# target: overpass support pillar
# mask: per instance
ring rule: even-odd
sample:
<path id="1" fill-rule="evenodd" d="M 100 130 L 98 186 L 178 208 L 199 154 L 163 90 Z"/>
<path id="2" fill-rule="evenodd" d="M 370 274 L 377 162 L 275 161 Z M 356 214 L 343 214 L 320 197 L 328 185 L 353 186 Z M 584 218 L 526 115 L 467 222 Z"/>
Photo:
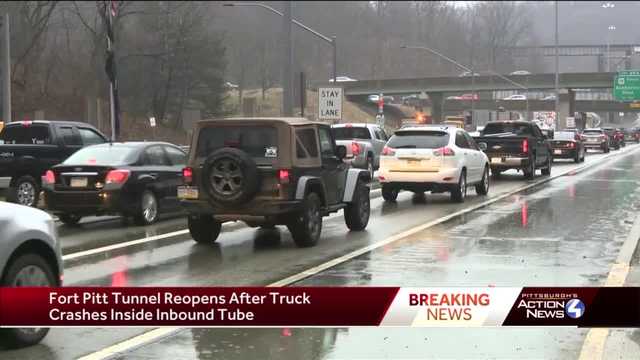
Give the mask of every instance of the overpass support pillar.
<path id="1" fill-rule="evenodd" d="M 559 100 L 559 107 L 557 116 L 556 121 L 556 129 L 559 130 L 565 129 L 567 127 L 566 118 L 569 117 L 575 116 L 575 90 L 569 89 L 560 93 Z"/>
<path id="2" fill-rule="evenodd" d="M 444 123 L 443 105 L 444 99 L 444 94 L 440 92 L 436 92 L 434 93 L 428 93 L 429 98 L 431 102 L 431 116 L 433 123 Z"/>

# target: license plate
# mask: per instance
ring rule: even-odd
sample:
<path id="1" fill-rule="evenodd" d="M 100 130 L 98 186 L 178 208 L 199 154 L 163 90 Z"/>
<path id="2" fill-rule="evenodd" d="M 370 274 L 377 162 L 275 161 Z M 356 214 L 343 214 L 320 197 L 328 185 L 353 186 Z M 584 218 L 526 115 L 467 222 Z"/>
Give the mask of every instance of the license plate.
<path id="1" fill-rule="evenodd" d="M 71 181 L 71 187 L 76 187 L 74 188 L 83 187 L 87 187 L 88 183 L 88 182 L 87 178 L 83 177 L 79 177 L 81 178 L 72 178 Z"/>
<path id="2" fill-rule="evenodd" d="M 421 164 L 421 160 L 407 160 L 407 164 L 412 166 L 416 166 Z"/>
<path id="3" fill-rule="evenodd" d="M 491 158 L 491 163 L 502 163 L 502 161 L 503 163 L 502 158 Z"/>
<path id="4" fill-rule="evenodd" d="M 199 195 L 199 192 L 197 187 L 184 186 L 181 186 L 177 188 L 177 194 L 179 199 L 198 199 Z"/>
<path id="5" fill-rule="evenodd" d="M 554 150 L 554 154 L 562 154 L 562 150 Z"/>

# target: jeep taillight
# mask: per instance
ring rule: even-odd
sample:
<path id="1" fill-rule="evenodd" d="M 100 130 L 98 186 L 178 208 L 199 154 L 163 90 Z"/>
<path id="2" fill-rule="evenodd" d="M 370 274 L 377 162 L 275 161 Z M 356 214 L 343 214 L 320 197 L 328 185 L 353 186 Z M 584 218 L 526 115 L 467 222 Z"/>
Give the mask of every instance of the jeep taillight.
<path id="1" fill-rule="evenodd" d="M 279 174 L 278 176 L 280 184 L 286 184 L 290 183 L 291 179 L 291 174 L 289 170 L 287 169 L 281 169 L 280 171 L 279 169 Z"/>
<path id="2" fill-rule="evenodd" d="M 529 152 L 529 148 L 528 139 L 524 139 L 521 146 L 522 150 L 523 153 L 527 153 Z"/>
<path id="3" fill-rule="evenodd" d="M 193 179 L 193 169 L 190 167 L 184 167 L 182 171 L 182 175 L 184 183 L 188 185 L 192 183 Z"/>

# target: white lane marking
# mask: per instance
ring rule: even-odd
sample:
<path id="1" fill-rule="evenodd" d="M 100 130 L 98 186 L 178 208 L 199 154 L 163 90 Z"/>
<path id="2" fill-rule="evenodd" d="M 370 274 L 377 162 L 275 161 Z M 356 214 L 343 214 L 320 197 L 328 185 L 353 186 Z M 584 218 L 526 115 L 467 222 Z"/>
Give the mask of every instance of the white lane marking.
<path id="1" fill-rule="evenodd" d="M 583 170 L 601 163 L 603 161 L 595 161 L 583 165 L 577 168 L 570 169 L 519 188 L 477 205 L 472 206 L 441 218 L 405 231 L 380 242 L 368 246 L 304 271 L 298 274 L 270 284 L 266 287 L 279 287 L 288 285 L 318 273 L 329 268 L 340 264 L 365 253 L 421 231 L 427 228 L 446 221 L 452 218 L 485 206 L 498 201 L 514 194 L 565 175 L 569 173 Z M 126 352 L 144 345 L 172 335 L 183 328 L 177 327 L 162 327 L 150 331 L 108 347 L 80 358 L 82 360 L 102 360 L 118 354 Z M 609 157 L 605 156 L 597 160 L 603 160 Z"/>
<path id="2" fill-rule="evenodd" d="M 69 254 L 62 256 L 63 261 L 68 261 L 80 258 L 120 249 L 142 244 L 161 240 L 177 236 L 185 235 L 189 234 L 188 228 L 181 230 L 139 239 L 110 245 Z M 238 225 L 234 222 L 221 224 L 223 228 Z M 342 215 L 338 212 L 330 215 L 327 218 L 331 219 Z M 382 191 L 378 189 L 376 190 L 372 190 L 371 193 Z"/>
<path id="3" fill-rule="evenodd" d="M 611 268 L 604 286 L 609 287 L 620 287 L 624 285 L 630 269 L 631 260 L 640 240 L 640 214 L 635 220 L 633 225 L 621 249 L 615 262 Z M 609 329 L 605 328 L 591 328 L 586 336 L 579 356 L 579 360 L 600 360 L 604 358 L 606 343 L 609 333 Z"/>

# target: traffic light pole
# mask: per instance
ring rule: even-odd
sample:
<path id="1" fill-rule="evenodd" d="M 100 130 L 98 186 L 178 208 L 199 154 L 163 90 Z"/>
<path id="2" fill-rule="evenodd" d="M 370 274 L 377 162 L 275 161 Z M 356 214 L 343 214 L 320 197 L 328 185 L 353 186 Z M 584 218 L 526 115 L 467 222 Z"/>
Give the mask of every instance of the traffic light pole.
<path id="1" fill-rule="evenodd" d="M 3 100 L 3 109 L 2 120 L 7 123 L 12 122 L 11 93 L 11 72 L 10 49 L 10 29 L 9 14 L 7 13 L 2 20 L 3 34 L 3 53 L 2 66 L 3 70 L 2 75 L 3 82 L 2 86 Z"/>

